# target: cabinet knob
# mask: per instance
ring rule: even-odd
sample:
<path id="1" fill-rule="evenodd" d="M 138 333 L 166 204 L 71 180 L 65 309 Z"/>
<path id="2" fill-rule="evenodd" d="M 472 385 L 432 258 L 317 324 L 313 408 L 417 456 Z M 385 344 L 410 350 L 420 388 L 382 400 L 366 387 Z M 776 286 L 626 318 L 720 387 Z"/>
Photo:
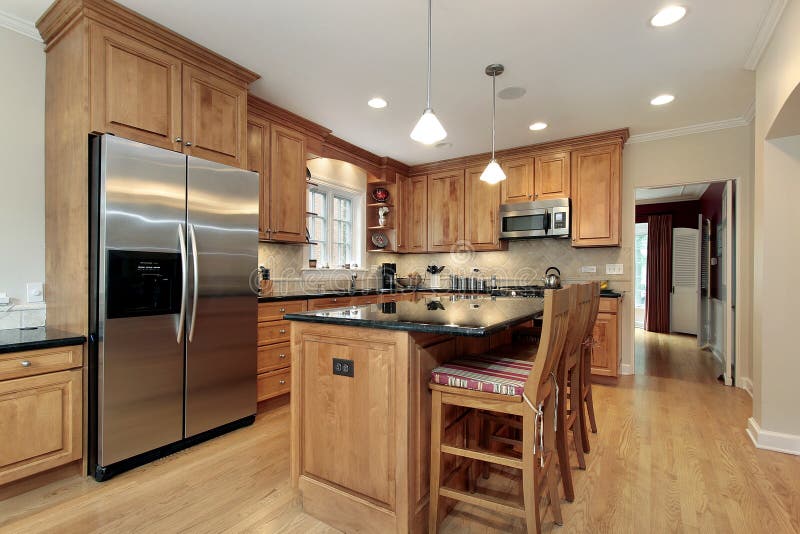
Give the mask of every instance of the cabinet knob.
<path id="1" fill-rule="evenodd" d="M 332 302 L 337 302 L 338 301 L 335 297 L 334 299 L 333 297 Z"/>
<path id="2" fill-rule="evenodd" d="M 286 311 L 285 308 L 283 308 L 283 307 L 279 309 L 280 312 L 284 312 Z"/>
<path id="3" fill-rule="evenodd" d="M 190 141 L 186 141 L 185 144 L 185 146 L 190 147 L 192 146 L 192 142 Z"/>
<path id="4" fill-rule="evenodd" d="M 284 354 L 279 354 L 279 359 L 285 359 L 286 355 Z"/>
<path id="5" fill-rule="evenodd" d="M 280 329 L 279 332 L 281 334 L 285 334 L 286 332 L 286 330 L 284 329 Z"/>
<path id="6" fill-rule="evenodd" d="M 175 140 L 176 143 L 181 143 L 183 141 L 181 137 L 176 137 Z"/>
<path id="7" fill-rule="evenodd" d="M 20 362 L 23 367 L 27 367 L 26 368 L 31 366 L 31 362 L 26 360 L 24 360 Z"/>
<path id="8" fill-rule="evenodd" d="M 279 382 L 280 385 L 285 385 L 286 381 L 283 379 L 282 378 Z"/>

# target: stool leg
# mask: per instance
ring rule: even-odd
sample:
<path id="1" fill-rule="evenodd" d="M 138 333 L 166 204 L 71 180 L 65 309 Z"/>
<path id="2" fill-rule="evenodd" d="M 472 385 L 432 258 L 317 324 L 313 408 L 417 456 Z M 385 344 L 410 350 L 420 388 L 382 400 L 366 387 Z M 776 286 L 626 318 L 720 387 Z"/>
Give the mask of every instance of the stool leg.
<path id="1" fill-rule="evenodd" d="M 588 385 L 591 378 L 590 357 L 589 349 L 583 346 L 581 357 L 581 364 L 583 373 L 579 385 L 580 397 L 580 401 L 577 406 L 581 428 L 582 448 L 585 453 L 590 453 L 590 446 L 588 433 L 586 409 L 585 405 L 588 392 Z"/>
<path id="2" fill-rule="evenodd" d="M 492 422 L 480 417 L 480 447 L 487 451 L 490 447 L 490 435 L 493 430 L 493 426 Z M 488 479 L 490 475 L 490 466 L 489 462 L 480 462 L 482 478 Z"/>
<path id="3" fill-rule="evenodd" d="M 443 430 L 442 403 L 442 395 L 440 391 L 432 390 L 431 419 L 431 445 L 429 511 L 429 534 L 435 534 L 438 530 L 439 498 L 439 493 L 441 478 L 441 441 Z"/>
<path id="4" fill-rule="evenodd" d="M 527 411 L 523 416 L 522 439 L 522 452 L 523 458 L 522 481 L 525 512 L 526 530 L 528 534 L 541 534 L 540 497 L 538 486 L 535 474 L 537 460 L 533 453 L 535 428 L 535 425 L 533 413 Z"/>
<path id="5" fill-rule="evenodd" d="M 563 357 L 558 370 L 559 379 L 558 382 L 559 389 L 558 394 L 558 409 L 556 435 L 555 443 L 558 455 L 558 460 L 565 497 L 567 501 L 574 502 L 574 492 L 567 441 L 566 412 L 566 394 L 567 376 L 571 371 L 567 369 Z"/>
<path id="6" fill-rule="evenodd" d="M 586 399 L 586 404 L 590 423 L 591 427 L 592 433 L 597 433 L 597 428 L 594 410 L 593 401 L 592 388 L 590 383 L 588 389 L 588 393 Z"/>
<path id="7" fill-rule="evenodd" d="M 582 411 L 581 390 L 580 386 L 581 374 L 580 366 L 576 366 L 571 370 L 572 375 L 570 378 L 570 415 L 575 414 L 575 418 L 572 424 L 572 431 L 577 460 L 580 469 L 586 469 L 586 465 L 583 448 L 583 440 L 582 427 L 580 419 L 580 414 Z"/>

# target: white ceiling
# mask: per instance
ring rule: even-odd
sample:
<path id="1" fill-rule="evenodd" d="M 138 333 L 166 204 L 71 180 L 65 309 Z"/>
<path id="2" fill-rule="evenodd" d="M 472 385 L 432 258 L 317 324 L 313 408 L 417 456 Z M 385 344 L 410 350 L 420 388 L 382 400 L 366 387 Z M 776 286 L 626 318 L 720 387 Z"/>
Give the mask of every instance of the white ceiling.
<path id="1" fill-rule="evenodd" d="M 698 200 L 702 197 L 710 185 L 709 183 L 694 184 L 656 188 L 637 188 L 635 192 L 636 205 Z"/>
<path id="2" fill-rule="evenodd" d="M 410 164 L 487 151 L 490 147 L 491 81 L 483 72 L 487 63 L 502 62 L 507 70 L 497 81 L 498 91 L 511 86 L 523 86 L 528 93 L 519 100 L 498 100 L 497 145 L 505 148 L 628 126 L 637 135 L 744 116 L 754 99 L 754 73 L 744 67 L 771 0 L 680 0 L 690 10 L 685 19 L 672 27 L 653 29 L 648 22 L 665 0 L 618 0 L 601 2 L 585 0 L 433 0 L 433 106 L 448 132 L 449 148 L 424 147 L 410 140 L 409 133 L 424 108 L 425 90 L 426 0 L 302 0 L 261 2 L 253 0 L 121 0 L 123 4 L 263 75 L 251 88 L 255 94 L 332 129 L 334 134 L 380 155 L 388 155 Z M 0 0 L 0 10 L 34 21 L 51 0 Z M 659 108 L 649 106 L 649 100 L 662 92 L 676 95 L 675 103 Z M 377 95 L 390 101 L 383 111 L 366 107 L 367 99 Z M 530 132 L 526 126 L 541 119 L 551 126 L 542 132 Z"/>

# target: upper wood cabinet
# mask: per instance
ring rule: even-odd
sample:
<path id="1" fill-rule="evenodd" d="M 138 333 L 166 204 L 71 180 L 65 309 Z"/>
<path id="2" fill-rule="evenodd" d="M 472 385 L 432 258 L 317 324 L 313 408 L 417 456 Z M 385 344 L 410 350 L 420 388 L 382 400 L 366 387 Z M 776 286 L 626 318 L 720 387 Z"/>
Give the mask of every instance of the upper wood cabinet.
<path id="1" fill-rule="evenodd" d="M 306 160 L 305 137 L 297 131 L 272 123 L 270 143 L 270 204 L 269 229 L 270 239 L 285 242 L 305 242 L 306 210 Z"/>
<path id="2" fill-rule="evenodd" d="M 534 161 L 534 200 L 570 197 L 570 152 L 561 152 L 542 156 L 537 156 Z"/>
<path id="3" fill-rule="evenodd" d="M 511 160 L 503 161 L 501 165 L 506 175 L 506 180 L 501 182 L 502 203 L 507 203 L 528 202 L 533 200 L 534 186 L 534 160 L 530 157 L 524 157 Z"/>
<path id="4" fill-rule="evenodd" d="M 501 200 L 501 185 L 487 183 L 479 179 L 485 168 L 485 166 L 467 168 L 465 172 L 465 235 L 466 245 L 477 251 L 492 250 L 499 250 L 506 247 L 507 241 L 499 241 L 499 208 Z"/>
<path id="5" fill-rule="evenodd" d="M 238 86 L 219 77 L 200 69 L 184 65 L 182 74 L 183 92 L 183 125 L 184 153 L 231 166 L 245 167 L 247 115 L 247 87 Z"/>
<path id="6" fill-rule="evenodd" d="M 448 252 L 456 248 L 462 248 L 465 234 L 464 217 L 465 193 L 464 170 L 459 170 L 432 174 L 428 178 L 428 250 L 434 252 Z"/>
<path id="7" fill-rule="evenodd" d="M 572 244 L 576 247 L 609 246 L 620 246 L 621 217 L 620 210 L 621 184 L 621 144 L 614 144 L 581 149 L 572 152 Z"/>
<path id="8" fill-rule="evenodd" d="M 247 169 L 259 173 L 259 240 L 268 240 L 270 196 L 269 168 L 270 146 L 270 126 L 268 122 L 255 116 L 248 117 L 247 129 Z"/>
<path id="9" fill-rule="evenodd" d="M 100 24 L 91 23 L 90 28 L 90 76 L 91 130 L 100 133 L 109 133 L 151 145 L 173 150 L 235 167 L 246 167 L 247 85 L 227 80 L 208 71 L 183 61 L 174 55 L 140 40 Z"/>
<path id="10" fill-rule="evenodd" d="M 403 209 L 402 220 L 403 230 L 402 235 L 404 236 L 402 240 L 403 246 L 402 252 L 426 252 L 428 248 L 428 182 L 427 176 L 417 176 L 409 178 L 404 178 L 401 182 L 401 193 L 403 197 Z"/>

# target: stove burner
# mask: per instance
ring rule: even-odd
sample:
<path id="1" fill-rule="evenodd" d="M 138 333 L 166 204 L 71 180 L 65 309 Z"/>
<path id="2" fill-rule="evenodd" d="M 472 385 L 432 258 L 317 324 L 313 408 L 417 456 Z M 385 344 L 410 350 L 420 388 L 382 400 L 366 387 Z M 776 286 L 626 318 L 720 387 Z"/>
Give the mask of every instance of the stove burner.
<path id="1" fill-rule="evenodd" d="M 491 291 L 491 296 L 510 297 L 529 297 L 543 298 L 545 289 L 543 286 L 529 285 L 531 286 L 506 286 L 497 288 Z"/>

